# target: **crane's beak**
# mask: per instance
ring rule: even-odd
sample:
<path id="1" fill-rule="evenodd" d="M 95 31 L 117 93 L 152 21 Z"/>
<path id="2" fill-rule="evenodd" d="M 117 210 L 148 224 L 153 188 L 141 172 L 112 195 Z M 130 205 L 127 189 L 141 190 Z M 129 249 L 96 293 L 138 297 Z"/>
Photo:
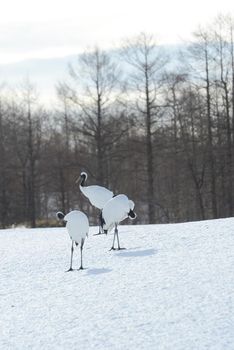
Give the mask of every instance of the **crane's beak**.
<path id="1" fill-rule="evenodd" d="M 79 183 L 79 182 L 81 178 L 80 176 L 76 179 L 75 184 Z"/>

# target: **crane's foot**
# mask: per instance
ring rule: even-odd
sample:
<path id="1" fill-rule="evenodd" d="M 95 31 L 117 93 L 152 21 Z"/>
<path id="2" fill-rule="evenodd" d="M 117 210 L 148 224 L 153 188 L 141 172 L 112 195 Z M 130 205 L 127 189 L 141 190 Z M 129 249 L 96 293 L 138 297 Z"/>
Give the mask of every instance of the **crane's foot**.
<path id="1" fill-rule="evenodd" d="M 100 232 L 95 234 L 94 235 L 94 236 L 98 235 L 102 235 L 106 233 Z"/>
<path id="2" fill-rule="evenodd" d="M 64 272 L 67 272 L 74 271 L 74 269 L 70 268 L 69 269 Z"/>
<path id="3" fill-rule="evenodd" d="M 109 251 L 114 250 L 125 250 L 127 248 L 119 248 L 121 247 L 117 248 L 112 247 Z"/>

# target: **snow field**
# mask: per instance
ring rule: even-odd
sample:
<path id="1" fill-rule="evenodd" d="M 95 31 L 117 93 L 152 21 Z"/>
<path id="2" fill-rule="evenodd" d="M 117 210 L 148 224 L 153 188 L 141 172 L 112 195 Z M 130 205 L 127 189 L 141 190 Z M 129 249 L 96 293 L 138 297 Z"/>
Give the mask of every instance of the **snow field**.
<path id="1" fill-rule="evenodd" d="M 120 251 L 109 251 L 112 244 L 113 235 L 92 236 L 99 230 L 95 227 L 90 229 L 89 237 L 85 242 L 84 251 L 84 271 L 65 272 L 69 267 L 71 242 L 65 228 L 41 229 L 22 229 L 0 230 L 0 349 L 57 349 L 72 349 L 76 350 L 103 349 L 140 350 L 144 349 L 187 350 L 215 349 L 234 350 L 234 218 L 208 221 L 165 225 L 119 226 L 120 245 L 128 249 Z M 77 248 L 74 257 L 74 268 L 79 267 L 80 252 Z"/>

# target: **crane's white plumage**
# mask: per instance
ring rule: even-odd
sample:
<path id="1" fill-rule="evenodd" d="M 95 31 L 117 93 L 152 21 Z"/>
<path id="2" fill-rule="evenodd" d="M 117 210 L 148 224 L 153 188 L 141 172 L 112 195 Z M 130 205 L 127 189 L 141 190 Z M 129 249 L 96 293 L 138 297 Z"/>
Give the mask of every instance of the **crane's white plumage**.
<path id="1" fill-rule="evenodd" d="M 102 211 L 102 216 L 105 222 L 104 226 L 103 226 L 105 230 L 109 230 L 113 228 L 115 224 L 118 224 L 129 216 L 129 212 L 134 209 L 134 202 L 130 200 L 129 200 L 127 196 L 123 194 L 121 194 L 114 197 L 107 202 Z"/>
<path id="2" fill-rule="evenodd" d="M 111 230 L 115 225 L 115 231 L 114 236 L 113 245 L 111 249 L 114 249 L 115 236 L 117 236 L 118 245 L 118 249 L 121 249 L 119 245 L 118 229 L 117 228 L 118 224 L 122 221 L 128 217 L 132 219 L 136 219 L 136 215 L 133 211 L 135 205 L 133 201 L 128 199 L 127 195 L 121 194 L 114 197 L 107 202 L 104 207 L 102 211 L 102 215 L 101 217 L 103 229 L 106 231 Z"/>
<path id="3" fill-rule="evenodd" d="M 80 189 L 84 196 L 88 198 L 91 204 L 95 207 L 101 210 L 102 210 L 106 203 L 114 196 L 113 192 L 106 188 L 102 186 L 97 185 L 85 186 L 85 182 L 86 182 L 88 176 L 86 172 L 81 172 L 80 176 L 77 182 L 80 181 Z M 101 234 L 101 224 L 99 221 L 99 233 L 97 234 Z"/>
<path id="4" fill-rule="evenodd" d="M 89 226 L 89 222 L 87 217 L 83 212 L 76 210 L 74 210 L 65 215 L 61 212 L 57 212 L 56 216 L 60 220 L 66 222 L 66 227 L 70 237 L 72 241 L 71 250 L 71 258 L 70 267 L 68 271 L 73 271 L 72 265 L 74 246 L 74 242 L 76 245 L 80 244 L 81 260 L 80 270 L 81 269 L 83 269 L 82 255 L 83 247 L 86 236 L 88 236 Z"/>
<path id="5" fill-rule="evenodd" d="M 87 174 L 83 171 L 80 176 L 81 181 L 80 185 L 80 189 L 86 198 L 87 197 L 92 205 L 99 209 L 103 209 L 104 205 L 114 196 L 113 192 L 106 188 L 102 186 L 96 185 L 86 186 L 84 185 L 86 180 L 87 180 Z"/>
<path id="6" fill-rule="evenodd" d="M 81 243 L 81 240 L 86 238 L 87 235 L 88 237 L 89 226 L 89 222 L 87 217 L 83 212 L 76 210 L 74 210 L 65 215 L 64 219 L 62 220 L 66 221 L 66 227 L 70 237 L 73 241 L 77 243 Z"/>
<path id="7" fill-rule="evenodd" d="M 81 186 L 80 184 L 80 189 L 83 194 L 87 197 L 92 205 L 99 209 L 102 209 L 107 202 L 114 196 L 113 192 L 109 190 L 104 187 L 96 185 L 86 186 Z"/>

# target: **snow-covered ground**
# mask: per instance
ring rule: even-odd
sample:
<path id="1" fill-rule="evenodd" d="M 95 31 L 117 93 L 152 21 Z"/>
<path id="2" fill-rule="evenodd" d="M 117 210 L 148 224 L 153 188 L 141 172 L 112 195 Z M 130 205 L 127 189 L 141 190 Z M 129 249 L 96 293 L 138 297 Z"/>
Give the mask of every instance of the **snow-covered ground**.
<path id="1" fill-rule="evenodd" d="M 181 349 L 215 349 L 234 350 L 234 218 L 209 221 L 164 225 L 120 226 L 120 243 L 128 249 L 120 251 L 110 251 L 113 235 L 92 236 L 98 230 L 92 227 L 84 248 L 84 271 L 64 272 L 69 267 L 70 253 L 70 241 L 65 228 L 43 229 L 13 229 L 0 231 L 0 349 L 41 349 L 72 349 L 76 350 L 95 349 L 153 350 L 164 349 L 176 350 Z M 79 265 L 78 249 L 74 261 L 74 267 Z"/>

